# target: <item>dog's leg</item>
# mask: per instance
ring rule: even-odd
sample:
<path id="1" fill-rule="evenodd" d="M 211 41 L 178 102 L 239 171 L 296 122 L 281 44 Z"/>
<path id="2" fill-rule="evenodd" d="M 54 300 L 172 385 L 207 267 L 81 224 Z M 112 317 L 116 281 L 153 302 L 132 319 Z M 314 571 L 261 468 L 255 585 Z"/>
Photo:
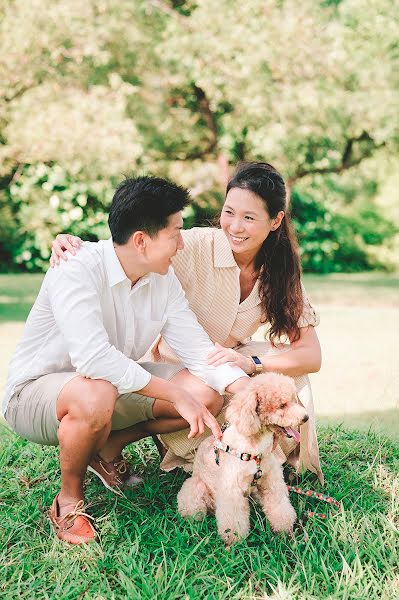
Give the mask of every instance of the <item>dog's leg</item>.
<path id="1" fill-rule="evenodd" d="M 296 520 L 296 513 L 291 504 L 289 499 L 288 492 L 283 476 L 282 468 L 272 455 L 267 463 L 265 473 L 260 480 L 258 484 L 258 495 L 260 502 L 273 530 L 277 532 L 284 531 L 290 533 Z"/>
<path id="2" fill-rule="evenodd" d="M 208 505 L 211 508 L 211 501 L 209 489 L 198 475 L 195 475 L 185 481 L 177 497 L 178 509 L 182 517 L 193 517 L 197 520 L 203 519 L 207 512 Z"/>
<path id="3" fill-rule="evenodd" d="M 220 536 L 226 544 L 230 545 L 248 536 L 250 528 L 250 510 L 248 497 L 245 497 L 242 489 L 237 485 L 237 481 L 231 482 L 226 481 L 226 478 L 221 478 L 216 489 L 216 508 L 215 512 L 218 530 Z"/>

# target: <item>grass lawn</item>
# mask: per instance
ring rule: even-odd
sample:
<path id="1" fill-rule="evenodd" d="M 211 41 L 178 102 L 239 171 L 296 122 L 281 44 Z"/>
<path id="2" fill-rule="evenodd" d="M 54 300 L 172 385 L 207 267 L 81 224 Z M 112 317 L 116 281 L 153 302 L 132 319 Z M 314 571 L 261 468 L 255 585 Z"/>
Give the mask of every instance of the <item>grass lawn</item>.
<path id="1" fill-rule="evenodd" d="M 304 523 L 310 539 L 305 545 L 301 530 L 295 531 L 292 538 L 272 533 L 261 511 L 253 506 L 250 537 L 227 551 L 217 536 L 214 518 L 210 516 L 201 523 L 184 522 L 176 512 L 176 495 L 185 477 L 182 473 L 160 474 L 154 445 L 148 439 L 130 447 L 130 459 L 145 476 L 145 484 L 120 499 L 106 491 L 97 480 L 87 476 L 86 495 L 100 535 L 99 543 L 83 548 L 65 547 L 52 536 L 46 512 L 59 486 L 57 449 L 37 446 L 19 439 L 0 423 L 0 594 L 1 598 L 110 600 L 129 599 L 214 599 L 334 600 L 399 600 L 399 439 L 398 396 L 399 368 L 397 358 L 399 322 L 399 277 L 376 274 L 305 276 L 305 285 L 312 302 L 320 307 L 321 321 L 318 331 L 324 353 L 323 368 L 312 380 L 320 429 L 319 440 L 326 485 L 323 491 L 343 502 L 343 512 L 324 521 L 312 519 Z M 7 363 L 23 327 L 23 322 L 36 295 L 42 277 L 35 275 L 0 275 L 0 389 L 4 385 Z M 313 500 L 294 497 L 292 501 L 300 516 L 309 508 L 331 511 Z M 310 474 L 301 482 L 302 486 L 322 490 Z"/>
<path id="2" fill-rule="evenodd" d="M 218 537 L 214 517 L 210 516 L 200 523 L 183 521 L 176 512 L 176 495 L 184 479 L 183 473 L 159 475 L 157 458 L 151 441 L 144 441 L 130 447 L 131 459 L 147 478 L 144 485 L 120 498 L 105 490 L 97 479 L 87 478 L 86 495 L 100 535 L 99 542 L 84 548 L 66 547 L 53 536 L 46 514 L 59 485 L 57 450 L 28 443 L 7 432 L 3 433 L 0 456 L 1 513 L 2 525 L 0 536 L 0 596 L 5 599 L 138 599 L 159 600 L 196 599 L 355 600 L 393 600 L 399 597 L 399 450 L 387 439 L 375 435 L 329 428 L 320 432 L 321 456 L 325 469 L 328 491 L 343 503 L 343 512 L 324 521 L 314 518 L 304 524 L 310 538 L 306 544 L 299 529 L 290 537 L 273 534 L 259 508 L 252 508 L 252 530 L 249 537 L 227 551 Z M 315 501 L 295 497 L 291 500 L 302 517 L 305 509 L 315 506 Z M 321 489 L 311 476 L 301 485 Z M 330 507 L 323 504 L 316 507 L 331 514 Z"/>

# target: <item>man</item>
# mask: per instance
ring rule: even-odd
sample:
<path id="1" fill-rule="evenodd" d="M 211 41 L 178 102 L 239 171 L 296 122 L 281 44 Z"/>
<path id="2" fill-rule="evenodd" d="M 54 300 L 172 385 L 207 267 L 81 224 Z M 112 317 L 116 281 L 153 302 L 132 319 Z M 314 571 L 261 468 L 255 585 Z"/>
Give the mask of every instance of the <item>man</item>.
<path id="1" fill-rule="evenodd" d="M 214 347 L 189 308 L 181 287 L 170 266 L 172 258 L 182 246 L 182 210 L 189 202 L 188 191 L 160 178 L 142 177 L 124 181 L 115 192 L 109 215 L 110 240 L 85 244 L 81 251 L 59 267 L 48 271 L 26 324 L 23 337 L 11 362 L 4 404 L 5 419 L 18 434 L 40 444 L 60 445 L 61 488 L 50 510 L 50 517 L 59 538 L 74 544 L 85 543 L 95 538 L 95 531 L 84 511 L 83 480 L 87 469 L 92 470 L 109 489 L 135 481 L 120 453 L 126 445 L 146 435 L 176 431 L 190 425 L 190 437 L 202 434 L 206 424 L 217 438 L 221 435 L 215 416 L 220 411 L 223 401 L 221 395 L 224 391 L 235 392 L 247 385 L 248 379 L 242 370 L 225 364 L 216 368 L 207 365 L 207 356 Z M 187 369 L 182 370 L 180 365 L 137 363 L 161 332 Z"/>

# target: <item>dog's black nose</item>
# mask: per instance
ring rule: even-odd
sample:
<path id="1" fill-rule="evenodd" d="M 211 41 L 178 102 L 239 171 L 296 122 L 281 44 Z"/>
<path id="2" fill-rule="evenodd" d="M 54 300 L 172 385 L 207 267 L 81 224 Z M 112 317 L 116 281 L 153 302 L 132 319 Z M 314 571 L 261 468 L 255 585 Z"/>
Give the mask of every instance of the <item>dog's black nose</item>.
<path id="1" fill-rule="evenodd" d="M 303 419 L 303 423 L 305 423 L 309 420 L 309 416 L 307 415 L 305 415 Z"/>

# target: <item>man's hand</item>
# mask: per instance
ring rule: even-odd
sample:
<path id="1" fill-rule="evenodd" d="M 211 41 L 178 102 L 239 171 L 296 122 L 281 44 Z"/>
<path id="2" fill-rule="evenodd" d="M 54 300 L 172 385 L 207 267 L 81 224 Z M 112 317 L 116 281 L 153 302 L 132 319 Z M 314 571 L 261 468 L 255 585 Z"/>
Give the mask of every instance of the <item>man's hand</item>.
<path id="1" fill-rule="evenodd" d="M 221 433 L 220 426 L 215 418 L 202 403 L 197 400 L 184 390 L 180 388 L 178 395 L 174 401 L 175 408 L 179 413 L 188 423 L 190 427 L 189 439 L 195 437 L 202 435 L 206 425 L 210 428 L 215 438 L 220 439 L 222 434 Z"/>

